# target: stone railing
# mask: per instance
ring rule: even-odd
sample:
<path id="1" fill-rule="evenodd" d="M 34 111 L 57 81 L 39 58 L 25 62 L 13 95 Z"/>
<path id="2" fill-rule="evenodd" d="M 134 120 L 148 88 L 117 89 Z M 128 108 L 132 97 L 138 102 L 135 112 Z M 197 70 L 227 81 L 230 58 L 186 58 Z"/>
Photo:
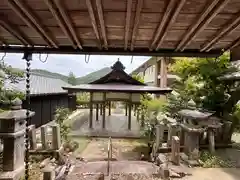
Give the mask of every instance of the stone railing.
<path id="1" fill-rule="evenodd" d="M 60 149 L 61 143 L 60 133 L 60 129 L 59 125 L 55 124 L 53 125 L 44 125 L 37 129 L 36 130 L 35 125 L 32 125 L 28 126 L 29 130 L 30 153 L 41 153 L 57 151 Z"/>

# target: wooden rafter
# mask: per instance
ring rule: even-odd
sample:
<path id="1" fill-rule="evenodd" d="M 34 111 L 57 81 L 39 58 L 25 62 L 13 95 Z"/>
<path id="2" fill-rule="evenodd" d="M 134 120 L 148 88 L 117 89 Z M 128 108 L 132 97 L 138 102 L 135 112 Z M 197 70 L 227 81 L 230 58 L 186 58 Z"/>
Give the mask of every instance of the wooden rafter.
<path id="1" fill-rule="evenodd" d="M 64 21 L 60 15 L 57 9 L 54 5 L 52 1 L 53 0 L 44 0 L 45 4 L 46 4 L 53 15 L 54 17 L 57 21 L 60 27 L 64 33 L 68 38 L 72 45 L 75 50 L 77 47 L 71 34 L 68 30 L 64 22 Z"/>
<path id="2" fill-rule="evenodd" d="M 218 31 L 212 38 L 212 39 L 203 45 L 200 51 L 202 52 L 203 51 L 210 51 L 214 44 L 216 44 L 220 39 L 228 34 L 232 33 L 240 24 L 240 11 L 230 22 L 223 26 L 223 28 Z"/>
<path id="3" fill-rule="evenodd" d="M 200 25 L 203 27 L 205 27 L 204 23 L 205 24 L 206 20 L 205 21 L 205 22 L 203 22 L 207 17 L 218 3 L 219 3 L 219 0 L 214 0 L 208 5 L 206 5 L 206 6 L 202 12 L 199 16 L 197 20 L 188 28 L 187 32 L 183 37 L 178 45 L 177 44 L 176 51 L 177 51 L 181 49 L 185 46 L 186 46 L 187 41 L 189 42 L 191 38 L 190 36 L 198 29 Z M 216 8 L 215 11 L 211 14 L 214 15 L 216 10 Z M 221 2 L 226 2 L 225 0 Z"/>
<path id="4" fill-rule="evenodd" d="M 38 33 L 41 37 L 48 45 L 48 46 L 57 48 L 58 46 L 57 44 L 47 32 L 46 30 L 38 19 L 32 14 L 30 9 L 24 4 L 21 1 L 17 0 L 9 0 L 8 3 L 9 5 L 12 9 L 27 25 Z"/>
<path id="5" fill-rule="evenodd" d="M 17 29 L 18 28 L 14 26 L 9 22 L 3 19 L 0 19 L 0 26 L 7 31 L 14 37 L 17 39 L 25 46 L 29 45 L 32 46 L 32 42 L 25 37 L 21 31 Z M 1 17 L 2 18 L 3 18 L 2 14 Z"/>
<path id="6" fill-rule="evenodd" d="M 174 6 L 176 2 L 176 0 L 170 0 L 168 4 L 164 14 L 157 29 L 153 40 L 150 47 L 150 50 L 152 50 L 156 47 L 154 47 L 159 38 L 159 37 L 162 33 L 165 26 L 173 10 Z"/>
<path id="7" fill-rule="evenodd" d="M 101 50 L 101 46 L 102 47 L 100 38 L 97 26 L 96 20 L 93 9 L 92 5 L 91 0 L 86 0 L 86 3 L 88 10 L 91 21 L 95 35 L 98 41 L 100 46 L 99 46 Z"/>
<path id="8" fill-rule="evenodd" d="M 186 1 L 187 0 L 180 0 L 176 7 L 177 8 L 173 10 L 173 14 L 172 14 L 170 19 L 165 28 L 162 35 L 161 35 L 157 45 L 156 50 L 159 50 L 160 46 L 161 46 L 163 41 L 167 34 L 167 33 L 173 22 L 175 22 L 176 19 L 182 8 Z"/>
<path id="9" fill-rule="evenodd" d="M 137 0 L 137 4 L 135 16 L 133 29 L 132 33 L 131 46 L 130 48 L 132 52 L 133 48 L 134 50 L 134 44 L 137 34 L 138 27 L 140 19 L 141 12 L 143 5 L 143 0 Z"/>
<path id="10" fill-rule="evenodd" d="M 109 48 L 108 47 L 108 45 L 106 33 L 106 29 L 103 16 L 102 0 L 96 0 L 96 3 L 97 11 L 100 23 L 101 31 L 103 39 L 105 49 Z"/>
<path id="11" fill-rule="evenodd" d="M 227 51 L 230 50 L 240 45 L 240 37 L 238 37 L 235 41 L 230 44 L 226 49 L 223 50 Z"/>
<path id="12" fill-rule="evenodd" d="M 204 21 L 200 24 L 196 30 L 190 37 L 186 42 L 181 48 L 180 50 L 183 51 L 184 51 L 184 50 L 193 39 L 195 39 L 200 32 L 204 30 L 206 26 L 210 23 L 217 14 L 221 11 L 223 7 L 227 5 L 227 3 L 231 0 L 222 0 L 218 5 L 217 3 L 217 7 L 213 9 L 213 10 Z"/>
<path id="13" fill-rule="evenodd" d="M 64 10 L 64 6 L 62 4 L 61 0 L 54 0 L 55 3 L 57 8 L 58 8 L 59 11 L 65 22 L 72 35 L 72 36 L 76 42 L 78 47 L 78 48 L 83 49 L 79 39 L 74 28 L 72 23 L 65 9 Z"/>
<path id="14" fill-rule="evenodd" d="M 131 16 L 132 10 L 132 0 L 128 0 L 127 3 L 127 9 L 126 16 L 125 31 L 125 38 L 124 49 L 127 50 L 128 46 L 129 31 L 130 29 Z"/>

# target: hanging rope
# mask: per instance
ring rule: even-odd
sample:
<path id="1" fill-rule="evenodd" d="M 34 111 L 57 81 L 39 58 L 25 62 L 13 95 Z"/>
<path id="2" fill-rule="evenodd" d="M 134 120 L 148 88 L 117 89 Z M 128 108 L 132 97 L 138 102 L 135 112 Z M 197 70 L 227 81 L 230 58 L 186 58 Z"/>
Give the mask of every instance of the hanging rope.
<path id="1" fill-rule="evenodd" d="M 25 180 L 28 180 L 29 178 L 29 135 L 28 137 L 29 131 L 28 126 L 30 118 L 30 59 L 31 54 L 26 53 L 24 56 L 26 61 L 26 106 L 27 104 L 26 111 L 26 122 L 25 139 Z"/>
<path id="2" fill-rule="evenodd" d="M 90 55 L 85 55 L 85 63 L 89 63 L 90 57 Z"/>
<path id="3" fill-rule="evenodd" d="M 131 65 L 133 61 L 133 55 L 131 58 Z"/>
<path id="4" fill-rule="evenodd" d="M 46 58 L 43 60 L 42 61 L 41 54 L 40 52 L 39 56 L 39 60 L 43 63 L 45 63 L 46 62 L 48 58 L 48 54 L 46 54 Z"/>

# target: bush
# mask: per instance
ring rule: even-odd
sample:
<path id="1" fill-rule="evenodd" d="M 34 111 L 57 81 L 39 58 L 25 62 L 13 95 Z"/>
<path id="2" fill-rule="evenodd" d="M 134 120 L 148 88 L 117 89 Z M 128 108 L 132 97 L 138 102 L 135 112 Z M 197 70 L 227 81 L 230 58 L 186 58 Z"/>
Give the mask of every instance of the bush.
<path id="1" fill-rule="evenodd" d="M 225 161 L 219 157 L 215 155 L 210 154 L 208 151 L 202 151 L 200 154 L 200 159 L 202 162 L 202 166 L 205 168 L 230 168 L 231 166 L 231 164 L 227 161 Z"/>
<path id="2" fill-rule="evenodd" d="M 56 110 L 55 119 L 56 123 L 60 126 L 60 130 L 61 138 L 63 141 L 68 141 L 68 135 L 70 131 L 70 126 L 63 122 L 68 119 L 68 117 L 70 114 L 71 113 L 68 108 L 59 108 Z"/>

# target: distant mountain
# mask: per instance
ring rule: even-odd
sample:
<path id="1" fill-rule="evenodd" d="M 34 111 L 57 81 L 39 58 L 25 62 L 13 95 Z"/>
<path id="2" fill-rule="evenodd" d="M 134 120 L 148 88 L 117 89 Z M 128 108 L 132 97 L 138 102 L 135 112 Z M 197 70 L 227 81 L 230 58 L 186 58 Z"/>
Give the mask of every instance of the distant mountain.
<path id="1" fill-rule="evenodd" d="M 111 71 L 111 68 L 107 67 L 105 68 L 103 68 L 99 70 L 86 75 L 81 77 L 77 77 L 76 80 L 77 78 L 77 84 L 85 84 L 93 81 L 98 79 L 107 74 Z M 32 69 L 31 72 L 37 73 L 42 75 L 45 76 L 51 77 L 63 80 L 63 81 L 68 82 L 68 76 L 60 74 L 61 73 L 56 73 L 45 70 L 39 69 Z"/>
<path id="2" fill-rule="evenodd" d="M 89 83 L 98 79 L 107 74 L 111 71 L 111 68 L 107 67 L 105 68 L 103 68 L 99 70 L 86 75 L 86 76 L 81 77 L 77 78 L 77 83 L 80 84 L 84 84 Z"/>

